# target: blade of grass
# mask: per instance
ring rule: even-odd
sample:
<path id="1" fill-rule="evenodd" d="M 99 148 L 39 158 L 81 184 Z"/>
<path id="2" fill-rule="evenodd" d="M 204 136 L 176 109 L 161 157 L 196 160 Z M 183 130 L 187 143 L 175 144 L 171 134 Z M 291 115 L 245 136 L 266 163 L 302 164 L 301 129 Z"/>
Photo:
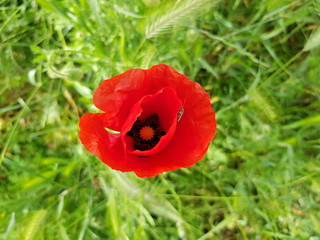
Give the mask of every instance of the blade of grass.
<path id="1" fill-rule="evenodd" d="M 301 127 L 310 126 L 318 124 L 320 124 L 320 116 L 319 114 L 317 115 L 306 118 L 303 119 L 289 124 L 283 127 L 286 129 L 293 129 Z"/>
<path id="2" fill-rule="evenodd" d="M 11 215 L 9 223 L 5 234 L 3 238 L 3 240 L 7 240 L 10 233 L 14 225 L 15 221 L 15 213 L 14 211 Z"/>
<path id="3" fill-rule="evenodd" d="M 19 121 L 25 113 L 31 101 L 40 88 L 44 85 L 43 84 L 39 84 L 39 85 L 35 87 L 29 96 L 24 106 L 20 111 L 17 116 L 17 118 L 13 126 L 10 131 L 6 141 L 0 155 L 0 165 L 1 165 L 5 154 L 10 143 L 12 137 L 17 128 Z"/>

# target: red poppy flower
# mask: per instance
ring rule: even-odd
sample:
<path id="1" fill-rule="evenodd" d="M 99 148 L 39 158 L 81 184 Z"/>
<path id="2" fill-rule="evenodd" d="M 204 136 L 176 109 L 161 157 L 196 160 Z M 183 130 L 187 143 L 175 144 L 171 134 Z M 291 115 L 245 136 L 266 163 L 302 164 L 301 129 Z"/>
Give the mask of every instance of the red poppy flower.
<path id="1" fill-rule="evenodd" d="M 85 113 L 80 120 L 80 139 L 85 148 L 113 169 L 125 172 L 134 171 L 138 177 L 151 177 L 163 172 L 172 171 L 184 167 L 189 167 L 203 158 L 211 141 L 213 140 L 216 130 L 215 114 L 211 107 L 209 94 L 204 91 L 198 83 L 192 81 L 168 65 L 160 64 L 147 70 L 137 69 L 132 69 L 102 82 L 93 94 L 93 103 L 104 113 Z"/>

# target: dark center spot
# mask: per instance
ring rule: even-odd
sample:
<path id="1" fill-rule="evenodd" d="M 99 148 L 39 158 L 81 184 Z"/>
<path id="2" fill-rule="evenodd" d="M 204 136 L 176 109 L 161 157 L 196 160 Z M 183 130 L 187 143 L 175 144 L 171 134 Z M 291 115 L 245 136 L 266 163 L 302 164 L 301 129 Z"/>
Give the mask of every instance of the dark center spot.
<path id="1" fill-rule="evenodd" d="M 132 137 L 134 146 L 133 145 L 134 150 L 138 150 L 143 151 L 149 150 L 156 146 L 157 143 L 159 142 L 160 138 L 166 134 L 167 133 L 160 128 L 159 118 L 157 114 L 152 114 L 154 115 L 151 115 L 145 119 L 138 118 L 133 125 L 130 131 L 126 133 L 126 135 Z"/>

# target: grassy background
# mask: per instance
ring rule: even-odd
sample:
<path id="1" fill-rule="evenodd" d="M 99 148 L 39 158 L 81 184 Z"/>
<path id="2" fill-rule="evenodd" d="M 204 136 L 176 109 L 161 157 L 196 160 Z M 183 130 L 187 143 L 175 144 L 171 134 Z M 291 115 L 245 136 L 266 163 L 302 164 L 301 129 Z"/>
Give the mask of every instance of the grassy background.
<path id="1" fill-rule="evenodd" d="M 320 55 L 319 0 L 263 0 L 259 1 L 235 0 L 217 2 L 205 0 L 142 0 L 105 1 L 93 0 L 28 0 L 0 0 L 0 232 L 0 239 L 47 239 L 51 240 L 118 239 L 200 240 L 211 239 L 320 239 L 320 164 L 319 160 L 320 136 Z M 131 173 L 122 173 L 111 170 L 83 148 L 78 139 L 78 118 L 84 113 L 97 111 L 92 104 L 92 91 L 105 79 L 131 68 L 146 68 L 159 63 L 169 64 L 199 83 L 211 94 L 213 107 L 217 111 L 218 132 L 205 158 L 192 167 L 168 173 L 152 178 L 140 179 Z"/>

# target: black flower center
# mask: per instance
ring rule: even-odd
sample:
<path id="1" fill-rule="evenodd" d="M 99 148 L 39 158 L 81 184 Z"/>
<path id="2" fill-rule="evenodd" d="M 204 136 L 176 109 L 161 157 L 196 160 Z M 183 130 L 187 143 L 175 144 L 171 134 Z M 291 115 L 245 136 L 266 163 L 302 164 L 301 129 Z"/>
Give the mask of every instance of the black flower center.
<path id="1" fill-rule="evenodd" d="M 151 115 L 145 119 L 138 118 L 134 123 L 130 131 L 126 133 L 126 135 L 132 137 L 134 146 L 133 145 L 134 150 L 138 150 L 143 151 L 149 150 L 156 146 L 157 143 L 159 142 L 160 138 L 166 134 L 167 133 L 160 128 L 159 118 L 157 114 L 153 114 Z"/>

